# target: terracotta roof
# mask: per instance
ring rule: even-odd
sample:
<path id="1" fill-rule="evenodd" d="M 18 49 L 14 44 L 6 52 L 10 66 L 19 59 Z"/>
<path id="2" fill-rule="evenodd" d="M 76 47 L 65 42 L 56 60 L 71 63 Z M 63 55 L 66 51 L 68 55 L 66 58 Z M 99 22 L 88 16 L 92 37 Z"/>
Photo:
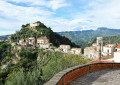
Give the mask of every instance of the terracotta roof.
<path id="1" fill-rule="evenodd" d="M 116 48 L 120 48 L 120 44 L 115 47 Z"/>
<path id="2" fill-rule="evenodd" d="M 95 63 L 99 62 L 99 58 L 98 56 L 97 58 L 87 63 Z M 115 62 L 112 60 L 102 60 L 100 62 Z"/>

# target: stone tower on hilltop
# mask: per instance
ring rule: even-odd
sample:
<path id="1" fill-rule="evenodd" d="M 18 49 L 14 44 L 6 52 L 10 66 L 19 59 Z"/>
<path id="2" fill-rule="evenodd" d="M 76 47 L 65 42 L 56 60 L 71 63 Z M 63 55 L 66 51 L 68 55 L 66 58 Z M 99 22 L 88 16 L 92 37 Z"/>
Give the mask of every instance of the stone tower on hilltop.
<path id="1" fill-rule="evenodd" d="M 30 24 L 30 28 L 33 29 L 34 29 L 38 26 L 40 26 L 41 22 L 37 22 Z"/>

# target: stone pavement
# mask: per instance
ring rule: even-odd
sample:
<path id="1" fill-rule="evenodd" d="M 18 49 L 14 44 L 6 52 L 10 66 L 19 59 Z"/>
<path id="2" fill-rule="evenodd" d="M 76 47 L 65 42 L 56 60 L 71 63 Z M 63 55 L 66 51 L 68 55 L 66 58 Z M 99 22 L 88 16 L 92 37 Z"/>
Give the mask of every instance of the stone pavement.
<path id="1" fill-rule="evenodd" d="M 78 78 L 69 83 L 68 85 L 120 85 L 120 69 L 108 69 L 110 70 L 106 69 L 108 70 L 93 71 L 95 72 L 89 73 Z"/>

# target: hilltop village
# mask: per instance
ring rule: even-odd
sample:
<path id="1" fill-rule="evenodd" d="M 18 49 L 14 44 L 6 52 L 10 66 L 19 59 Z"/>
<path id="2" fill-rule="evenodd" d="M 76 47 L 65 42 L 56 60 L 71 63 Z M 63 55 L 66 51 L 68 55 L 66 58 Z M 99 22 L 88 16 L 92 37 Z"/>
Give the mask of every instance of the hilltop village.
<path id="1" fill-rule="evenodd" d="M 84 50 L 84 57 L 91 59 L 95 59 L 99 57 L 101 57 L 101 60 L 105 60 L 113 62 L 120 62 L 120 57 L 119 59 L 120 55 L 120 43 L 119 45 L 113 44 L 105 44 L 105 41 L 103 37 L 97 37 L 97 41 L 96 42 L 98 43 L 93 43 L 91 47 L 86 47 Z"/>
<path id="2" fill-rule="evenodd" d="M 82 64 L 90 63 L 90 62 L 94 63 L 91 61 L 98 62 L 100 61 L 94 61 L 99 58 L 103 63 L 103 60 L 108 62 L 120 62 L 119 58 L 120 52 L 120 45 L 112 44 L 105 44 L 105 41 L 103 37 L 97 37 L 97 43 L 95 43 L 91 46 L 84 49 L 84 54 L 82 54 L 82 46 L 81 48 L 73 43 L 67 38 L 56 33 L 51 30 L 51 28 L 47 27 L 42 23 L 38 21 L 39 22 L 37 22 L 30 24 L 22 25 L 21 29 L 20 31 L 16 31 L 16 33 L 11 35 L 7 40 L 0 40 L 0 62 L 1 60 L 0 67 L 0 83 L 3 83 L 3 85 L 7 85 L 5 84 L 11 82 L 10 85 L 13 85 L 11 81 L 17 80 L 15 82 L 20 81 L 18 80 L 23 79 L 20 83 L 20 84 L 25 82 L 22 81 L 28 82 L 27 85 L 29 85 L 29 81 L 31 81 L 32 84 L 30 85 L 34 85 L 34 82 L 35 84 L 37 79 L 37 84 L 35 85 L 40 85 L 45 83 L 50 79 L 57 73 L 65 69 Z"/>
<path id="3" fill-rule="evenodd" d="M 37 39 L 34 37 L 29 37 L 22 39 L 17 40 L 17 42 L 15 42 L 11 40 L 11 36 L 9 36 L 8 40 L 4 41 L 6 40 L 0 40 L 0 42 L 5 42 L 9 41 L 12 46 L 14 46 L 14 47 L 19 49 L 19 50 L 23 48 L 26 49 L 44 49 L 45 50 L 56 51 L 54 52 L 59 51 L 63 53 L 70 53 L 74 54 L 81 55 L 81 48 L 72 48 L 71 45 L 65 44 L 60 44 L 59 47 L 54 46 L 53 43 L 51 43 L 47 36 L 43 36 L 37 37 Z M 42 25 L 41 22 L 37 21 L 37 22 L 27 25 L 27 27 L 23 26 L 24 27 L 27 29 L 29 29 L 35 32 L 37 32 L 36 28 Z M 40 35 L 44 34 L 44 32 L 40 32 Z"/>
<path id="4" fill-rule="evenodd" d="M 47 51 L 47 50 L 57 52 L 57 51 L 67 54 L 65 53 L 69 54 L 68 53 L 79 55 L 81 55 L 85 58 L 87 58 L 93 60 L 99 57 L 101 57 L 101 60 L 110 60 L 116 62 L 120 62 L 119 55 L 120 57 L 120 43 L 119 45 L 113 44 L 105 44 L 105 41 L 103 37 L 97 37 L 97 39 L 96 43 L 93 43 L 91 47 L 88 47 L 84 48 L 84 54 L 82 54 L 82 52 L 81 48 L 74 48 L 70 46 L 72 45 L 66 44 L 60 44 L 59 47 L 54 46 L 53 43 L 51 43 L 49 38 L 46 36 L 40 36 L 36 38 L 37 37 L 28 37 L 21 39 L 20 38 L 17 42 L 13 42 L 11 39 L 11 35 L 8 39 L 9 40 L 0 40 L 0 42 L 10 42 L 11 45 L 14 46 L 14 50 L 16 48 L 20 50 L 23 48 L 26 49 L 43 49 Z M 39 21 L 31 24 L 29 24 L 25 27 L 24 25 L 23 27 L 27 28 L 35 32 L 37 32 L 36 28 L 42 25 Z M 41 35 L 45 33 L 41 31 L 40 33 Z"/>

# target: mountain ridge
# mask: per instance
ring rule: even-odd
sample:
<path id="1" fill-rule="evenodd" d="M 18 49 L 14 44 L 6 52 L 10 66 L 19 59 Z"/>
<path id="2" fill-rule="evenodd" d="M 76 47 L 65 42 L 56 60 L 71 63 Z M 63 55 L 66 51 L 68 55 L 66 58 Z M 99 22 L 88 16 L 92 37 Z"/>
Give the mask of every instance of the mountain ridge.
<path id="1" fill-rule="evenodd" d="M 89 30 L 75 31 L 71 31 L 59 32 L 55 32 L 58 34 L 63 36 L 64 37 L 65 36 L 66 37 L 73 42 L 78 45 L 80 45 L 80 44 L 88 41 L 92 39 L 92 38 L 101 37 L 111 36 L 120 35 L 120 29 L 113 29 L 105 27 L 100 27 L 95 30 Z M 0 39 L 7 39 L 9 35 L 7 36 L 2 37 L 4 36 L 0 36 Z"/>
<path id="2" fill-rule="evenodd" d="M 93 38 L 100 37 L 111 36 L 120 35 L 120 29 L 112 29 L 105 27 L 100 27 L 95 30 L 89 30 L 77 31 L 63 32 L 59 32 L 57 33 L 68 38 L 73 42 L 77 44 L 78 45 L 82 43 L 87 42 L 87 41 L 92 39 Z"/>

